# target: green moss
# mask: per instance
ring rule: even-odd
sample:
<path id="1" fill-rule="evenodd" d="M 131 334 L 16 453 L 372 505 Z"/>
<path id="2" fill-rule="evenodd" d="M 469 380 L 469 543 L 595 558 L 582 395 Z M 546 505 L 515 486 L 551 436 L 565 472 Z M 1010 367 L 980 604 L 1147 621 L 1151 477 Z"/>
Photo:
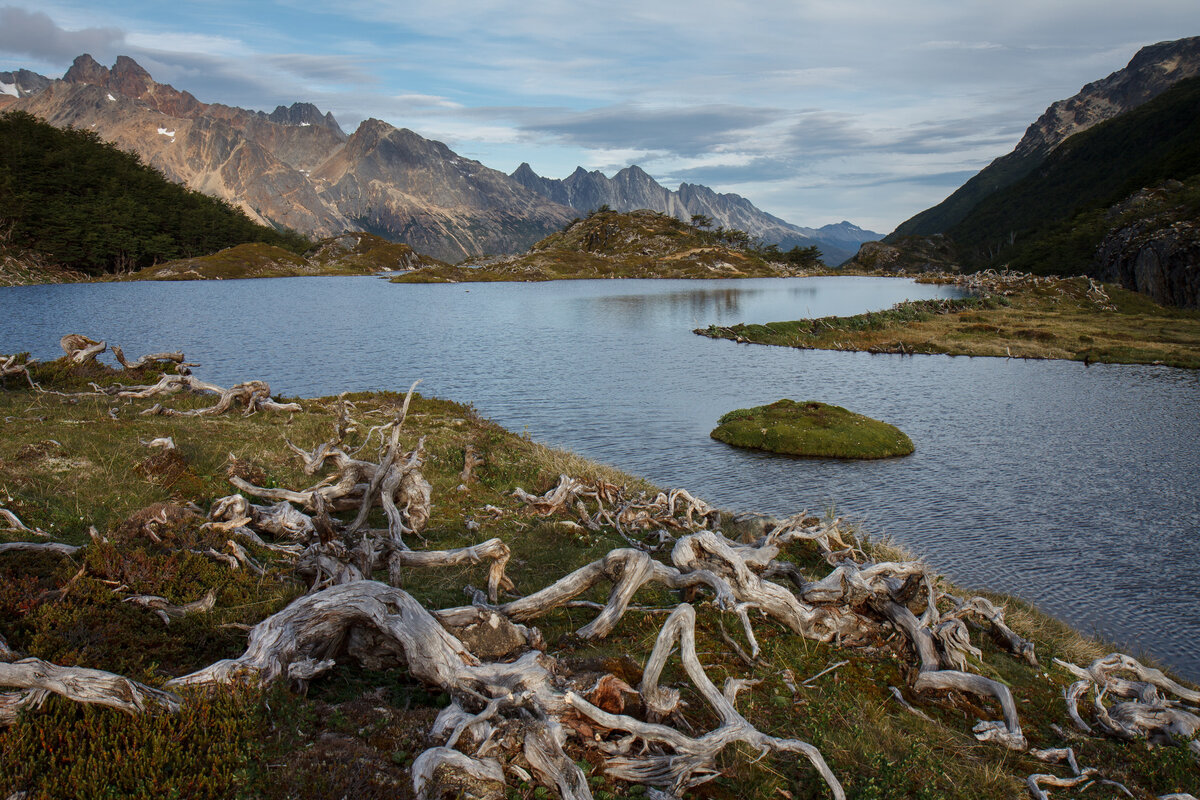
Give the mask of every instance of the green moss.
<path id="1" fill-rule="evenodd" d="M 717 428 L 710 434 L 713 438 L 731 445 L 799 456 L 856 459 L 884 458 L 912 454 L 914 447 L 909 437 L 892 425 L 835 406 L 813 401 L 804 402 L 782 399 L 769 405 L 732 411 L 722 417 Z"/>

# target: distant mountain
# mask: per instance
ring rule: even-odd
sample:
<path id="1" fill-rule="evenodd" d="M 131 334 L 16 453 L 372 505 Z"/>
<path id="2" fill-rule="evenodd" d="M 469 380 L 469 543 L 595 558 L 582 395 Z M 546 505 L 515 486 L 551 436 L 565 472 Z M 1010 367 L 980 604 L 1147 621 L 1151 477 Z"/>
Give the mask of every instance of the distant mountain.
<path id="1" fill-rule="evenodd" d="M 1101 80 L 1089 84 L 1073 97 L 1054 103 L 1031 125 L 1012 153 L 995 160 L 941 203 L 920 213 L 899 225 L 884 241 L 892 243 L 906 236 L 924 236 L 948 232 L 950 228 L 963 220 L 984 198 L 1032 173 L 1059 145 L 1073 135 L 1140 106 L 1182 80 L 1200 75 L 1200 36 L 1143 47 L 1132 59 L 1126 67 Z"/>
<path id="2" fill-rule="evenodd" d="M 522 163 L 510 176 L 518 183 L 550 200 L 585 214 L 605 205 L 617 211 L 651 210 L 666 214 L 686 222 L 696 215 L 709 216 L 715 225 L 743 230 L 752 236 L 785 249 L 815 245 L 820 248 L 827 264 L 837 265 L 853 255 L 861 243 L 880 239 L 881 235 L 844 222 L 816 229 L 797 226 L 758 209 L 747 199 L 736 194 L 717 193 L 704 185 L 681 183 L 677 191 L 668 190 L 637 165 L 624 168 L 610 178 L 598 171 L 587 171 L 579 167 L 565 179 L 552 179 L 538 176 L 528 163 Z"/>
<path id="3" fill-rule="evenodd" d="M 257 221 L 312 236 L 334 236 L 349 230 L 370 231 L 448 261 L 485 254 L 519 252 L 570 221 L 573 210 L 552 202 L 497 171 L 461 157 L 442 144 L 372 119 L 348 137 L 333 117 L 304 102 L 267 113 L 201 102 L 189 93 L 155 81 L 136 61 L 121 55 L 110 70 L 82 54 L 61 79 L 40 84 L 26 76 L 11 84 L 19 97 L 7 94 L 1 107 L 25 110 L 59 127 L 87 129 L 142 158 L 173 181 L 228 201 Z"/>
<path id="4" fill-rule="evenodd" d="M 21 69 L 14 72 L 0 72 L 0 101 L 7 97 L 17 98 L 24 97 L 42 90 L 51 83 L 51 79 L 25 69 Z M 0 102 L 0 108 L 5 104 Z"/>

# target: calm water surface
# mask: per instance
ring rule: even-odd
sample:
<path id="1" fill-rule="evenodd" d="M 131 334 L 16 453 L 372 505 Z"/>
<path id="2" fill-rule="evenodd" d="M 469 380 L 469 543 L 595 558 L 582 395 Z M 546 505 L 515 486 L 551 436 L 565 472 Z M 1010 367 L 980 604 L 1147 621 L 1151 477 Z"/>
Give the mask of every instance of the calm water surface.
<path id="1" fill-rule="evenodd" d="M 418 377 L 425 393 L 467 402 L 507 427 L 647 477 L 660 485 L 683 486 L 721 507 L 781 514 L 834 508 L 875 534 L 891 535 L 964 584 L 1012 592 L 1077 625 L 1163 659 L 1194 680 L 1200 675 L 1200 557 L 1200 373 L 1165 368 L 931 356 L 906 357 L 782 349 L 708 340 L 690 333 L 692 327 L 850 313 L 886 307 L 902 299 L 952 295 L 953 290 L 890 279 L 836 278 L 724 281 L 608 281 L 420 286 L 390 284 L 376 278 L 300 278 L 250 281 L 74 285 L 0 288 L 0 354 L 23 350 L 54 359 L 60 335 L 74 331 L 122 345 L 129 355 L 182 348 L 204 378 L 223 384 L 263 378 L 279 393 L 308 396 L 360 389 L 404 389 Z M 721 413 L 782 398 L 825 400 L 894 423 L 911 435 L 918 451 L 905 459 L 851 463 L 800 459 L 736 450 L 707 438 Z"/>

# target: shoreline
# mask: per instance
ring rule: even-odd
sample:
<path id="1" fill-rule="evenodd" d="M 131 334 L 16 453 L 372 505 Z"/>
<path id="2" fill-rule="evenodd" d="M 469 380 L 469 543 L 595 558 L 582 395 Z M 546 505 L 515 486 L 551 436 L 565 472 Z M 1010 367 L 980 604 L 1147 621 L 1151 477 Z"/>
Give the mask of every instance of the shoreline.
<path id="1" fill-rule="evenodd" d="M 1098 363 L 1163 365 L 1186 369 L 1200 369 L 1200 310 L 1163 307 L 1134 292 L 1082 278 L 1065 279 L 1005 274 L 953 276 L 906 276 L 923 282 L 956 284 L 979 294 L 963 300 L 904 302 L 888 310 L 850 316 L 696 328 L 696 335 L 742 343 L 813 349 L 907 355 L 931 354 L 1076 361 Z"/>
<path id="2" fill-rule="evenodd" d="M 342 418 L 347 447 L 384 444 L 378 428 L 399 411 L 403 397 L 392 392 L 298 400 L 296 411 L 262 409 L 248 418 L 234 412 L 199 416 L 143 415 L 156 402 L 187 414 L 213 408 L 213 395 L 176 394 L 168 397 L 75 396 L 35 393 L 11 376 L 0 398 L 9 417 L 9 439 L 0 444 L 1 502 L 49 538 L 85 547 L 70 561 L 56 555 L 0 555 L 0 569 L 38 575 L 38 585 L 21 583 L 19 596 L 3 596 L 2 631 L 10 647 L 160 683 L 243 647 L 245 634 L 223 625 L 253 625 L 288 607 L 304 592 L 291 576 L 292 561 L 278 552 L 247 542 L 247 555 L 265 571 L 263 578 L 234 570 L 201 555 L 179 555 L 194 540 L 198 549 L 217 530 L 163 508 L 194 504 L 207 515 L 216 499 L 232 490 L 232 477 L 253 486 L 303 487 L 314 482 L 284 442 L 304 448 L 325 440 Z M 865 647 L 819 643 L 789 633 L 786 627 L 755 618 L 762 661 L 737 656 L 714 610 L 696 600 L 705 669 L 764 678 L 767 684 L 745 694 L 738 705 L 759 730 L 788 730 L 820 747 L 833 772 L 853 792 L 883 778 L 913 791 L 928 784 L 948 796 L 1006 797 L 1031 771 L 1047 769 L 998 745 L 972 747 L 968 758 L 951 755 L 961 750 L 962 718 L 995 715 L 965 698 L 904 689 L 905 701 L 937 721 L 930 725 L 896 702 L 887 687 L 912 680 L 913 655 L 901 642 L 870 641 Z M 599 503 L 619 519 L 618 509 L 640 492 L 658 492 L 641 480 L 563 451 L 551 450 L 479 417 L 467 406 L 415 395 L 403 428 L 406 448 L 422 437 L 433 503 L 422 543 L 410 536 L 414 548 L 481 547 L 493 535 L 512 550 L 510 575 L 526 594 L 591 560 L 630 547 L 633 541 L 653 542 L 632 520 L 593 527 L 554 497 L 561 491 L 589 491 L 630 499 Z M 267 728 L 238 729 L 234 761 L 279 760 L 298 774 L 340 774 L 332 764 L 352 752 L 405 781 L 436 706 L 413 679 L 400 679 L 410 708 L 375 698 L 381 680 L 395 682 L 395 674 L 348 666 L 315 683 L 307 699 L 278 694 L 237 698 L 226 691 L 184 706 L 217 715 L 222 726 L 236 728 L 248 719 Z M 1040 666 L 1034 667 L 1007 652 L 997 639 L 972 633 L 970 643 L 981 650 L 974 668 L 1012 686 L 1027 735 L 1037 746 L 1054 746 L 1049 719 L 1065 725 L 1060 690 L 1077 678 L 1053 664 L 1054 657 L 1085 664 L 1105 649 L 1027 604 L 995 594 L 982 595 L 1008 606 L 1008 623 L 1019 636 L 1034 643 Z M 582 639 L 574 631 L 596 613 L 588 607 L 565 608 L 537 619 L 550 652 L 564 664 L 607 663 L 633 652 L 637 664 L 674 601 L 671 592 L 647 587 L 635 599 L 646 611 L 627 613 L 609 637 Z M 1098 739 L 1080 752 L 1080 761 L 1153 791 L 1171 776 L 1170 749 L 1129 750 L 1138 745 Z M 736 758 L 714 786 L 718 798 L 747 791 L 754 798 L 794 789 L 817 778 L 806 767 L 778 763 L 764 771 Z M 65 735 L 69 750 L 82 759 L 103 757 L 103 736 L 90 744 L 85 737 L 95 713 L 62 703 L 19 724 Z M 91 384 L 152 383 L 164 373 L 105 371 L 50 363 L 32 371 L 45 388 L 74 395 Z M 461 585 L 481 585 L 483 566 L 456 567 L 453 573 L 411 572 L 404 588 L 432 609 L 462 603 Z M 215 609 L 164 624 L 122 600 L 104 580 L 125 577 L 125 592 L 156 594 L 175 604 L 191 602 L 207 587 L 215 592 Z M 114 735 L 142 737 L 176 724 L 161 717 L 111 716 Z M 786 548 L 791 563 L 815 579 L 829 570 L 826 560 L 799 542 Z M 595 793 L 623 794 L 630 785 L 605 776 L 589 750 L 571 756 L 585 759 Z M 299 738 L 269 731 L 277 707 L 315 720 Z M 727 511 L 719 527 L 737 541 L 755 540 L 767 526 L 761 519 L 735 522 Z M 69 639 L 72 620 L 119 638 L 80 646 Z M 193 770 L 212 766 L 194 749 L 194 733 L 172 744 Z M 911 556 L 883 545 L 856 544 L 881 562 L 911 563 Z M 6 756 L 18 751 L 19 729 L 0 732 L 0 749 Z M 52 754 L 31 755 L 31 763 L 62 777 Z M 59 606 L 34 599 L 41 592 L 70 587 Z M 388 721 L 373 735 L 352 733 L 359 726 Z M 332 760 L 321 765 L 305 760 L 314 747 Z M 145 444 L 161 437 L 175 444 L 164 452 Z M 797 521 L 805 530 L 818 530 L 832 521 Z M 150 664 L 143 651 L 151 641 L 160 657 Z M 87 535 L 93 523 L 108 545 Z M 245 773 L 254 787 L 268 776 Z M 962 591 L 939 580 L 939 592 Z M 654 558 L 669 565 L 669 547 Z M 677 540 L 689 530 L 667 528 Z M 514 494 L 520 486 L 543 495 Z"/>

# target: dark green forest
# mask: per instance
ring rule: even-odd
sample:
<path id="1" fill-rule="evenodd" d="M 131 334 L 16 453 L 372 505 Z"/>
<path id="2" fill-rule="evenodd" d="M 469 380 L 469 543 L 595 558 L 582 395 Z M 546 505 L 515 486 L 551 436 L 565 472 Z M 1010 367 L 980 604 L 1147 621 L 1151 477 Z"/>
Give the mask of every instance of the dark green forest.
<path id="1" fill-rule="evenodd" d="M 1186 79 L 1146 104 L 1067 139 L 1026 177 L 989 195 L 946 232 L 958 247 L 965 266 L 977 269 L 1006 263 L 1017 269 L 1043 273 L 1076 274 L 1087 271 L 1100 241 L 1116 222 L 1128 222 L 1109 215 L 1108 209 L 1144 187 L 1152 187 L 1170 178 L 1188 182 L 1200 172 L 1200 78 Z"/>
<path id="2" fill-rule="evenodd" d="M 201 256 L 242 243 L 263 242 L 301 253 L 312 245 L 307 239 L 291 231 L 281 231 L 257 224 L 226 202 L 169 182 L 162 174 L 89 131 L 56 128 L 27 113 L 15 111 L 0 115 L 0 235 L 7 234 L 9 247 L 40 254 L 63 266 L 92 275 L 132 271 L 166 261 Z"/>

